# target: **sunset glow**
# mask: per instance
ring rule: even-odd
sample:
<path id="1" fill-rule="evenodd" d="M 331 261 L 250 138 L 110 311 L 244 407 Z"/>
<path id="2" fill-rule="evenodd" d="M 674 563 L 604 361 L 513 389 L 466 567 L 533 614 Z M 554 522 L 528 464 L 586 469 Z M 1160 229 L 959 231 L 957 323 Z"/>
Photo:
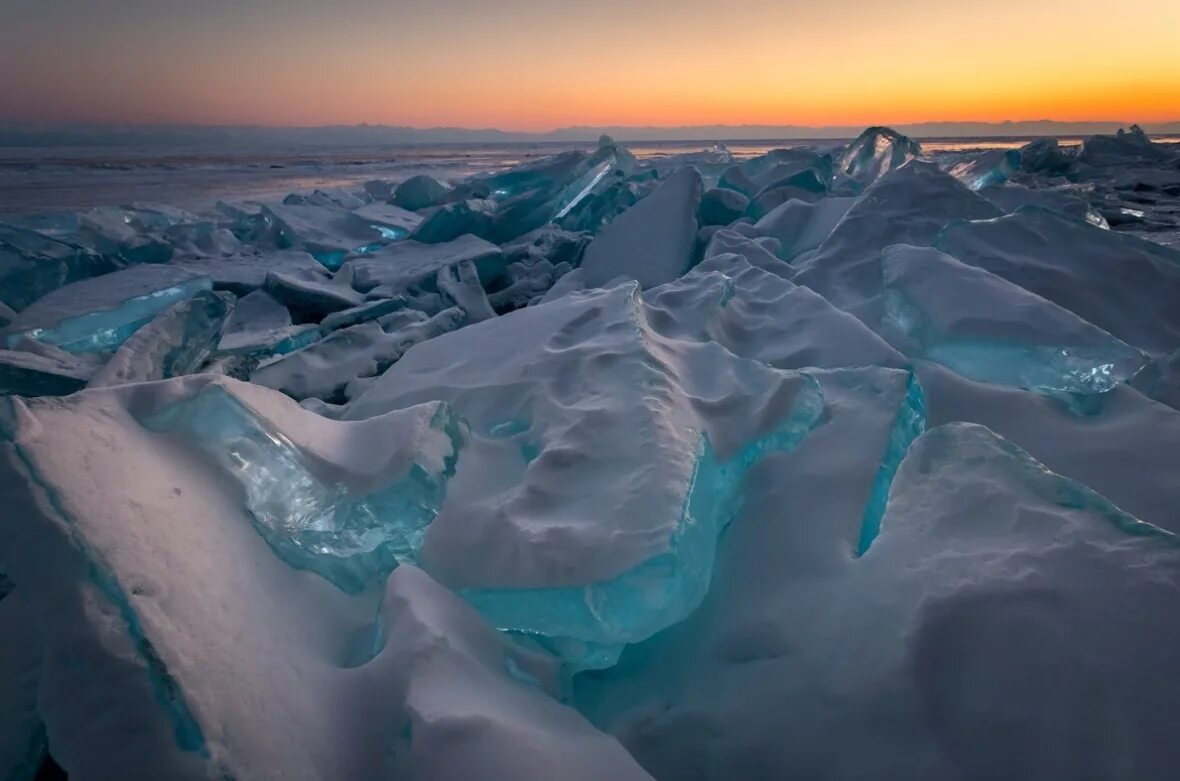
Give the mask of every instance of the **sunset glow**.
<path id="1" fill-rule="evenodd" d="M 659 3 L 440 0 L 315 2 L 266 0 L 197 3 L 61 0 L 8 0 L 0 33 L 0 118 L 24 120 L 289 125 L 372 123 L 540 130 L 569 125 L 794 124 L 816 125 L 1022 119 L 1161 121 L 1180 119 L 1180 2 L 1147 0 L 1126 11 L 1096 0 L 996 0 L 976 5 L 918 0 L 891 3 L 743 0 L 722 4 L 694 0 Z"/>

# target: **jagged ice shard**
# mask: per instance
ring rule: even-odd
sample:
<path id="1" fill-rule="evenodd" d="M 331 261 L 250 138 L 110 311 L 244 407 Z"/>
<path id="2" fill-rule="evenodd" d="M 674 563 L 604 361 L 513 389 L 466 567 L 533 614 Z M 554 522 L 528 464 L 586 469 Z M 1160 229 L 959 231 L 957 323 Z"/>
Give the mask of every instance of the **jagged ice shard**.
<path id="1" fill-rule="evenodd" d="M 726 781 L 736 778 L 1106 781 L 1170 778 L 1178 764 L 1180 507 L 1180 148 L 1135 129 L 1072 146 L 1041 138 L 1017 150 L 927 146 L 877 126 L 849 143 L 630 150 L 606 137 L 581 149 L 485 149 L 454 164 L 408 151 L 388 178 L 341 184 L 194 211 L 147 203 L 11 219 L 0 235 L 0 779 L 53 777 L 131 781 L 322 781 L 326 779 Z"/>

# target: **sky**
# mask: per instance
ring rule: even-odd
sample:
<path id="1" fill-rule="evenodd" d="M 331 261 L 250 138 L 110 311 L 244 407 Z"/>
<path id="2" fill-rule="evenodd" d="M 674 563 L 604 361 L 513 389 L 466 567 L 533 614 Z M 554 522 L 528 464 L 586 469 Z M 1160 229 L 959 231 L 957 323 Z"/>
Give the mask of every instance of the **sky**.
<path id="1" fill-rule="evenodd" d="M 854 125 L 1038 119 L 1158 122 L 1180 119 L 1180 0 L 1143 0 L 1131 5 L 1102 0 L 821 0 L 286 0 L 0 0 L 0 118 L 9 120 L 271 125 L 379 124 L 541 130 L 567 126 L 742 124 Z"/>

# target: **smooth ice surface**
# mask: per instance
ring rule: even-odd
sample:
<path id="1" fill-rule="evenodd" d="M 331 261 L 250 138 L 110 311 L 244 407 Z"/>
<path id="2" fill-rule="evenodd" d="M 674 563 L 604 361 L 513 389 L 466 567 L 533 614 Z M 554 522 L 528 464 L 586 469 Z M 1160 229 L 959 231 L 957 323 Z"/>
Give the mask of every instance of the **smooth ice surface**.
<path id="1" fill-rule="evenodd" d="M 172 305 L 128 338 L 89 383 L 89 387 L 100 387 L 125 383 L 158 380 L 196 372 L 216 347 L 220 339 L 225 321 L 233 306 L 233 299 L 229 294 L 202 291 L 191 298 Z"/>
<path id="2" fill-rule="evenodd" d="M 1172 351 L 1180 344 L 1180 252 L 1131 236 L 1084 225 L 1036 207 L 1026 207 L 1004 218 L 972 222 L 960 221 L 947 225 L 933 243 L 937 248 L 970 265 L 982 268 L 1053 302 L 1128 343 L 1153 354 Z"/>
<path id="3" fill-rule="evenodd" d="M 145 264 L 57 288 L 22 311 L 2 332 L 8 347 L 25 338 L 56 346 L 70 352 L 96 352 L 114 350 L 138 329 L 168 307 L 213 286 L 210 278 L 179 267 Z"/>
<path id="4" fill-rule="evenodd" d="M 882 253 L 887 324 L 913 341 L 917 355 L 943 364 L 971 379 L 1026 388 L 1080 394 L 1104 393 L 1133 376 L 1148 361 L 1148 356 L 1062 308 L 978 267 L 968 266 L 935 249 L 894 244 Z"/>
<path id="5" fill-rule="evenodd" d="M 598 286 L 620 276 L 637 280 L 643 288 L 652 287 L 672 280 L 687 271 L 691 263 L 697 232 L 696 216 L 702 194 L 701 176 L 694 168 L 683 168 L 673 174 L 654 192 L 603 229 L 587 248 L 582 267 L 588 285 Z"/>

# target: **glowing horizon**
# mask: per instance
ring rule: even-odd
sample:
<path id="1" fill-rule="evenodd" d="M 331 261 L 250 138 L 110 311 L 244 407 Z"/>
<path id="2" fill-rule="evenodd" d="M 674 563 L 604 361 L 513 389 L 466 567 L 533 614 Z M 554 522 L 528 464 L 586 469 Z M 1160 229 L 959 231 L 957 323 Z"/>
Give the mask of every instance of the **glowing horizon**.
<path id="1" fill-rule="evenodd" d="M 135 0 L 12 0 L 0 38 L 0 115 L 18 120 L 285 126 L 374 124 L 540 131 L 569 126 L 797 125 L 813 126 L 1043 120 L 1148 123 L 1180 120 L 1179 2 L 1144 0 L 1133 14 L 1115 14 L 1096 0 L 995 0 L 971 11 L 934 0 L 901 0 L 889 5 L 837 0 L 820 4 L 733 0 L 724 12 L 704 0 L 686 0 L 668 11 L 656 4 L 610 0 L 576 3 L 505 0 L 495 6 L 473 0 L 344 0 L 329 7 L 312 0 L 208 0 L 205 4 Z"/>

